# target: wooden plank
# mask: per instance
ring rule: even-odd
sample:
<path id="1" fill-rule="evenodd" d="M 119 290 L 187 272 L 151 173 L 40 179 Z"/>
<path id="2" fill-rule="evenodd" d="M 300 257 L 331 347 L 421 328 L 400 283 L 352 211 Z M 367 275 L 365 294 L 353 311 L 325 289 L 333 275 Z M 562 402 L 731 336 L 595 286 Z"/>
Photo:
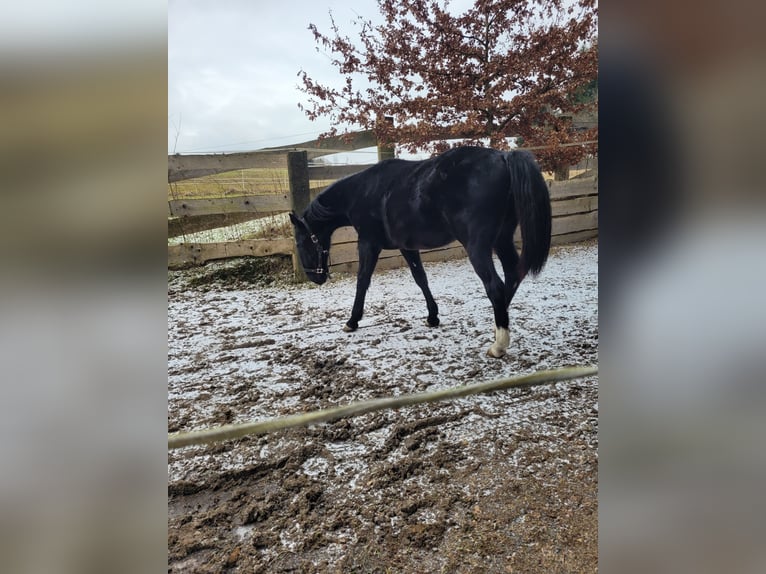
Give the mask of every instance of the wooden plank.
<path id="1" fill-rule="evenodd" d="M 464 248 L 459 244 L 456 246 L 425 251 L 421 253 L 421 259 L 425 262 L 439 262 L 462 258 L 466 256 Z M 376 267 L 376 271 L 388 270 L 407 266 L 407 263 L 398 251 L 388 251 L 386 257 L 381 256 Z M 331 265 L 331 269 L 335 272 L 354 273 L 358 270 L 358 260 L 353 260 Z"/>
<path id="2" fill-rule="evenodd" d="M 309 166 L 309 178 L 312 180 L 334 180 L 358 173 L 376 164 L 355 164 L 351 165 L 331 165 Z"/>
<path id="3" fill-rule="evenodd" d="M 287 211 L 291 208 L 288 194 L 269 194 L 265 195 L 240 196 L 223 198 L 174 200 L 168 201 L 169 211 L 169 216 L 174 217 L 194 216 L 227 213 L 250 212 L 276 212 Z"/>
<path id="4" fill-rule="evenodd" d="M 346 263 L 338 264 L 334 265 L 330 264 L 330 269 L 332 274 L 341 273 L 355 274 L 358 270 L 358 262 L 350 262 Z"/>
<path id="5" fill-rule="evenodd" d="M 594 229 L 598 229 L 598 210 L 583 214 L 571 215 L 553 218 L 552 225 L 552 235 L 560 235 L 575 232 Z"/>
<path id="6" fill-rule="evenodd" d="M 224 213 L 222 214 L 210 214 L 206 215 L 174 218 L 168 218 L 168 237 L 171 238 L 183 235 L 225 227 L 260 218 L 265 216 L 265 214 L 259 213 Z"/>
<path id="7" fill-rule="evenodd" d="M 282 151 L 255 151 L 226 154 L 174 155 L 168 155 L 168 182 L 173 182 L 240 169 L 261 168 L 279 168 L 284 169 L 286 165 L 286 153 Z"/>
<path id="8" fill-rule="evenodd" d="M 401 268 L 407 265 L 400 253 L 389 257 L 379 259 L 375 270 L 375 272 Z M 353 262 L 353 266 L 355 273 L 358 269 L 358 262 Z"/>
<path id="9" fill-rule="evenodd" d="M 447 246 L 449 247 L 425 251 L 421 253 L 421 258 L 423 262 L 439 262 L 466 257 L 467 255 L 464 247 L 456 242 Z"/>
<path id="10" fill-rule="evenodd" d="M 333 245 L 330 250 L 330 264 L 333 265 L 341 263 L 352 262 L 358 260 L 358 251 L 356 242 Z M 380 258 L 384 258 L 393 256 L 399 254 L 399 250 L 383 250 L 380 255 Z"/>
<path id="11" fill-rule="evenodd" d="M 345 226 L 337 229 L 333 234 L 331 240 L 331 244 L 334 245 L 351 242 L 357 243 L 358 237 L 355 229 L 349 226 Z"/>
<path id="12" fill-rule="evenodd" d="M 184 244 L 168 246 L 168 268 L 175 268 L 201 264 L 212 260 L 246 256 L 264 256 L 281 254 L 291 255 L 294 241 L 288 238 L 281 239 L 270 239 L 244 240 L 220 243 Z"/>
<path id="13" fill-rule="evenodd" d="M 353 151 L 360 149 L 377 146 L 377 140 L 373 130 L 362 130 L 345 134 L 312 140 L 280 147 L 264 148 L 264 151 L 280 151 L 307 150 L 309 159 L 340 152 Z"/>
<path id="14" fill-rule="evenodd" d="M 552 214 L 554 217 L 564 215 L 594 211 L 598 208 L 598 195 L 588 195 L 590 196 L 574 197 L 562 200 L 551 201 Z"/>
<path id="15" fill-rule="evenodd" d="M 358 251 L 356 242 L 348 242 L 340 244 L 333 244 L 330 251 L 330 266 L 346 263 L 358 261 Z M 435 253 L 456 248 L 463 249 L 461 244 L 456 241 L 445 246 L 429 250 L 425 250 L 421 251 L 421 256 L 424 261 L 429 260 L 430 253 Z M 380 255 L 379 260 L 400 256 L 399 250 L 383 250 Z"/>
<path id="16" fill-rule="evenodd" d="M 597 211 L 590 214 L 583 214 L 587 217 L 565 219 L 561 218 L 554 219 L 552 233 L 551 244 L 559 244 L 571 242 L 594 237 L 598 235 L 597 225 L 594 226 L 594 219 L 597 223 Z M 519 250 L 522 246 L 521 231 L 517 228 L 514 237 L 514 243 Z M 563 221 L 557 223 L 557 219 L 563 219 Z M 578 225 L 583 227 L 578 229 Z"/>
<path id="17" fill-rule="evenodd" d="M 593 230 L 588 230 L 553 236 L 551 241 L 552 245 L 560 245 L 573 243 L 593 238 L 598 237 L 598 229 L 591 229 Z"/>
<path id="18" fill-rule="evenodd" d="M 563 181 L 553 181 L 549 182 L 549 192 L 552 200 L 562 198 L 576 196 L 584 196 L 598 193 L 598 177 L 591 177 L 593 178 L 574 179 Z"/>

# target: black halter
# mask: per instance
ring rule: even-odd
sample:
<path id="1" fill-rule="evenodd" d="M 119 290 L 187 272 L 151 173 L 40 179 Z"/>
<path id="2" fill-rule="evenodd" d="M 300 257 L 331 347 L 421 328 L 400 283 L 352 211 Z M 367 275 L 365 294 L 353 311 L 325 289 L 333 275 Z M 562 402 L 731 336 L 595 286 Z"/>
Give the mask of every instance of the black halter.
<path id="1" fill-rule="evenodd" d="M 323 248 L 315 234 L 310 229 L 306 221 L 304 219 L 303 222 L 310 234 L 310 238 L 316 249 L 319 262 L 319 267 L 313 269 L 304 267 L 304 271 L 308 273 L 313 273 L 321 275 L 326 274 L 328 278 L 330 277 L 329 268 L 329 261 L 327 268 L 323 267 L 324 255 L 329 254 L 329 251 Z"/>

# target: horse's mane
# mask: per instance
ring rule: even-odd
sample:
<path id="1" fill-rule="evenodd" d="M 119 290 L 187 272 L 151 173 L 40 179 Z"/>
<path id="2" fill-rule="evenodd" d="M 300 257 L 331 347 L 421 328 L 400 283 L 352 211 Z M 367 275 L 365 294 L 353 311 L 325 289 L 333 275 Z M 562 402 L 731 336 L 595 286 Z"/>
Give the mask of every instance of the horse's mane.
<path id="1" fill-rule="evenodd" d="M 306 211 L 306 217 L 317 223 L 327 223 L 332 221 L 337 218 L 338 212 L 325 204 L 329 197 L 328 191 L 330 192 L 336 187 L 337 183 L 336 182 L 313 200 L 309 205 Z"/>
<path id="2" fill-rule="evenodd" d="M 336 215 L 334 211 L 324 205 L 321 201 L 321 196 L 310 203 L 306 211 L 306 216 L 317 223 L 323 223 L 331 221 Z"/>

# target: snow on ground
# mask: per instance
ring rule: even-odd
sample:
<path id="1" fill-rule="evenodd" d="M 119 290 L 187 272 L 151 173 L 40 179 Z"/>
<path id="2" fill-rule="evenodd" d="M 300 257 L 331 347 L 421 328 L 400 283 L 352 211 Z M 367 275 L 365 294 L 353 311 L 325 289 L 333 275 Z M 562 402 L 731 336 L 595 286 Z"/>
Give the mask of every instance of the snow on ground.
<path id="1" fill-rule="evenodd" d="M 484 356 L 495 335 L 491 307 L 481 283 L 466 259 L 426 265 L 429 282 L 440 311 L 441 327 L 431 329 L 425 325 L 426 305 L 407 268 L 375 273 L 358 332 L 342 332 L 355 295 L 355 278 L 341 275 L 321 287 L 305 284 L 228 290 L 211 285 L 203 289 L 184 288 L 178 275 L 171 283 L 168 308 L 168 393 L 170 430 L 189 430 L 227 423 L 242 422 L 349 403 L 353 401 L 436 389 L 563 366 L 596 364 L 598 339 L 597 294 L 598 245 L 591 243 L 554 248 L 541 276 L 524 279 L 511 306 L 511 343 L 508 356 L 499 360 Z M 442 425 L 446 434 L 478 436 L 491 427 L 495 432 L 533 425 L 537 433 L 558 432 L 545 423 L 551 411 L 565 417 L 583 404 L 564 400 L 556 393 L 545 387 L 462 399 L 455 406 L 441 405 L 443 412 L 472 405 L 476 412 Z M 334 457 L 340 465 L 358 449 L 378 445 L 390 438 L 384 426 L 349 444 L 336 443 Z M 188 456 L 170 458 L 170 476 L 177 478 L 192 476 L 200 461 Z M 224 469 L 245 465 L 253 455 L 234 451 L 221 456 Z M 328 461 L 318 459 L 306 465 L 306 473 L 322 472 Z M 276 436 L 266 449 L 279 449 L 279 440 Z"/>
<path id="2" fill-rule="evenodd" d="M 168 245 L 178 245 L 184 243 L 214 243 L 219 242 L 234 241 L 255 236 L 270 228 L 280 228 L 287 224 L 289 215 L 285 212 L 276 215 L 268 216 L 228 226 L 186 234 L 168 239 Z"/>
<path id="3" fill-rule="evenodd" d="M 243 571 L 374 571 L 384 564 L 396 571 L 592 571 L 597 565 L 598 378 L 591 378 L 374 413 L 329 423 L 168 452 L 168 532 L 169 572 L 238 570 Z M 172 432 L 268 418 L 345 404 L 353 401 L 456 386 L 562 366 L 598 363 L 597 277 L 598 245 L 591 242 L 554 249 L 540 277 L 524 279 L 511 306 L 511 343 L 508 356 L 498 360 L 484 355 L 494 336 L 491 305 L 467 260 L 425 265 L 442 323 L 438 328 L 427 328 L 425 300 L 406 269 L 376 273 L 368 295 L 365 315 L 356 333 L 343 332 L 355 292 L 355 277 L 339 275 L 325 286 L 283 284 L 259 287 L 233 279 L 194 286 L 192 272 L 171 272 L 168 293 L 168 430 Z"/>

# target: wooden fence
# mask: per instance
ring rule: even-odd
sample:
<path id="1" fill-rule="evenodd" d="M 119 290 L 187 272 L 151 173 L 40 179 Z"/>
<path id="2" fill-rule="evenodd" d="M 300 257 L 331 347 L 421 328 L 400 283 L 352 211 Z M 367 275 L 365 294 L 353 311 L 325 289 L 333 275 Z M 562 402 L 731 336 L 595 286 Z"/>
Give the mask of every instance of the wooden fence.
<path id="1" fill-rule="evenodd" d="M 324 155 L 375 146 L 373 132 L 357 132 L 351 139 L 341 137 L 307 142 L 286 148 L 231 154 L 168 156 L 168 181 L 172 182 L 240 169 L 259 168 L 287 169 L 290 190 L 280 194 L 243 196 L 215 199 L 182 199 L 169 201 L 168 235 L 172 237 L 195 231 L 220 227 L 270 214 L 294 210 L 300 213 L 324 187 L 311 188 L 311 181 L 336 179 L 361 171 L 373 164 L 310 166 L 309 160 Z M 598 236 L 598 179 L 596 174 L 588 177 L 549 182 L 553 213 L 552 240 L 553 245 L 578 241 Z M 298 263 L 292 238 L 251 239 L 218 243 L 186 243 L 168 246 L 168 267 L 175 268 L 201 264 L 211 260 L 245 256 L 292 255 L 297 280 L 305 277 Z M 335 271 L 354 272 L 358 263 L 356 233 L 352 227 L 343 227 L 334 232 L 330 257 L 331 268 Z M 460 243 L 455 242 L 443 247 L 422 252 L 423 261 L 443 261 L 466 256 Z M 407 265 L 398 251 L 382 251 L 377 269 L 388 269 Z M 520 243 L 519 230 L 515 239 Z"/>

